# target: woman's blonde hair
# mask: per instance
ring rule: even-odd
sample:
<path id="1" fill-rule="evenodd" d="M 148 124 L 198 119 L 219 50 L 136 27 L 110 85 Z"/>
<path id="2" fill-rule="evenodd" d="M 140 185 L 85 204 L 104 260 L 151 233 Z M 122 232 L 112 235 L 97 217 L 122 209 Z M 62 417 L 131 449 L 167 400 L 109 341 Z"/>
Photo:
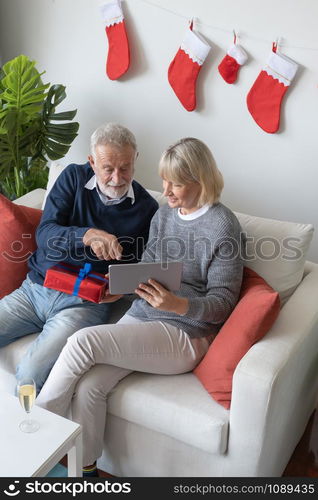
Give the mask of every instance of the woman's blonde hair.
<path id="1" fill-rule="evenodd" d="M 159 164 L 159 174 L 163 179 L 183 184 L 188 184 L 194 182 L 199 183 L 201 187 L 201 191 L 198 202 L 198 206 L 202 206 L 206 204 L 212 204 L 218 202 L 224 186 L 223 178 L 221 173 L 217 168 L 216 163 L 210 150 L 203 142 L 195 138 L 189 137 L 180 140 L 168 148 L 162 155 Z"/>

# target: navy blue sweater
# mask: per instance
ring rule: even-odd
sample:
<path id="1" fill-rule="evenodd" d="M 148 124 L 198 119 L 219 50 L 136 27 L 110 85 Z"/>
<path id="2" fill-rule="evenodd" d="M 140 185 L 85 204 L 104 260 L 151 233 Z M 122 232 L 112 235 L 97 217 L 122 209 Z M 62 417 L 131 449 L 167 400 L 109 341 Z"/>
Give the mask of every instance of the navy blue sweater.
<path id="1" fill-rule="evenodd" d="M 130 198 L 126 198 L 121 204 L 105 206 L 100 199 L 96 189 L 90 190 L 84 187 L 94 173 L 89 163 L 82 165 L 70 164 L 58 177 L 47 198 L 43 214 L 36 233 L 37 249 L 29 259 L 30 277 L 33 282 L 43 284 L 44 279 L 47 269 L 61 261 L 77 265 L 82 265 L 86 262 L 90 262 L 95 272 L 106 273 L 109 265 L 121 262 L 135 262 L 140 260 L 144 247 L 147 242 L 150 222 L 158 207 L 157 203 L 137 181 L 132 182 L 136 202 L 132 203 Z M 123 253 L 121 261 L 111 261 L 99 260 L 89 247 L 83 244 L 83 237 L 86 231 L 91 228 L 100 229 L 117 236 L 123 248 Z"/>

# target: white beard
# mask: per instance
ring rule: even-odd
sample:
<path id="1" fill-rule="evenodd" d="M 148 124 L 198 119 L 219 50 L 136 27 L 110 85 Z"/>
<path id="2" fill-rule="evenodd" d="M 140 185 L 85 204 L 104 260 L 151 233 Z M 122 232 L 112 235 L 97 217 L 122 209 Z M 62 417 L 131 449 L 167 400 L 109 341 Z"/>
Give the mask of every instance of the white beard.
<path id="1" fill-rule="evenodd" d="M 112 199 L 118 199 L 120 198 L 127 193 L 129 186 L 126 184 L 119 189 L 120 188 L 115 188 L 111 186 L 107 186 L 97 181 L 99 189 L 103 194 Z"/>

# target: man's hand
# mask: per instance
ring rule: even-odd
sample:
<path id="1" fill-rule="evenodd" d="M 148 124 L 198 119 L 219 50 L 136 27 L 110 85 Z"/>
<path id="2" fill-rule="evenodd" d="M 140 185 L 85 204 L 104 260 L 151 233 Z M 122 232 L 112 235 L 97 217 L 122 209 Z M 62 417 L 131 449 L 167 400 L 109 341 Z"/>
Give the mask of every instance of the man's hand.
<path id="1" fill-rule="evenodd" d="M 118 240 L 116 236 L 108 233 L 102 230 L 91 228 L 84 234 L 83 238 L 83 242 L 85 246 L 90 246 L 92 250 L 95 254 L 100 260 L 120 260 L 122 253 L 123 249 Z"/>
<path id="2" fill-rule="evenodd" d="M 115 302 L 120 299 L 124 295 L 112 295 L 108 293 L 105 293 L 105 294 L 100 301 L 99 304 L 104 303 L 110 303 Z"/>
<path id="3" fill-rule="evenodd" d="M 188 310 L 189 306 L 188 299 L 177 296 L 166 289 L 160 284 L 154 280 L 150 279 L 147 284 L 141 283 L 135 291 L 135 293 L 145 300 L 151 305 L 155 308 L 165 311 L 169 312 L 173 312 L 180 315 L 184 315 Z"/>
<path id="4" fill-rule="evenodd" d="M 124 296 L 119 294 L 115 295 L 111 295 L 109 292 L 109 288 L 106 288 L 104 294 L 101 299 L 99 303 L 111 303 L 116 301 L 120 299 L 120 298 Z M 109 277 L 109 273 L 108 273 L 104 275 L 107 280 Z"/>

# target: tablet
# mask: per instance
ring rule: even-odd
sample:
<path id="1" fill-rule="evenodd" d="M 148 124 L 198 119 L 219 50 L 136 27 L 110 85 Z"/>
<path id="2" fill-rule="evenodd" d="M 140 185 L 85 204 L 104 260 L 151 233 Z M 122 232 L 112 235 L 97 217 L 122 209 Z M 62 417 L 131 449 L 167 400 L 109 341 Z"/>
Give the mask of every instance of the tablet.
<path id="1" fill-rule="evenodd" d="M 163 263 L 163 262 L 140 263 L 122 264 L 109 265 L 109 290 L 110 294 L 128 294 L 133 293 L 140 283 L 147 283 L 148 279 L 153 279 L 157 281 L 170 291 L 175 291 L 180 288 L 182 271 L 182 262 L 176 261 Z"/>

